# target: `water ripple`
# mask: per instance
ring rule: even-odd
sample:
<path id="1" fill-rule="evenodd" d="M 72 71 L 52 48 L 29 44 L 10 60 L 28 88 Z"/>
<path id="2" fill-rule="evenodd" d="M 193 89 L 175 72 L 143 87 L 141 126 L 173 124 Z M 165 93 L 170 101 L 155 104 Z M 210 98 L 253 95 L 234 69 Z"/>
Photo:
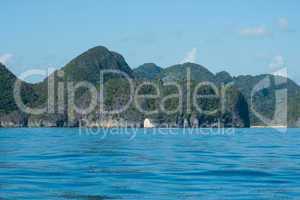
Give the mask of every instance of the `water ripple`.
<path id="1" fill-rule="evenodd" d="M 28 199 L 32 200 L 49 199 L 65 199 L 94 200 L 117 199 L 155 199 L 159 200 L 176 199 L 204 199 L 209 200 L 228 199 L 232 200 L 273 199 L 277 200 L 286 199 L 297 199 L 300 195 L 300 156 L 297 152 L 300 142 L 300 129 L 292 129 L 286 134 L 280 134 L 271 129 L 237 129 L 236 134 L 227 137 L 192 135 L 185 136 L 181 135 L 148 135 L 141 131 L 134 140 L 129 141 L 127 136 L 116 135 L 102 139 L 96 136 L 80 135 L 77 129 L 0 129 L 0 200 Z"/>

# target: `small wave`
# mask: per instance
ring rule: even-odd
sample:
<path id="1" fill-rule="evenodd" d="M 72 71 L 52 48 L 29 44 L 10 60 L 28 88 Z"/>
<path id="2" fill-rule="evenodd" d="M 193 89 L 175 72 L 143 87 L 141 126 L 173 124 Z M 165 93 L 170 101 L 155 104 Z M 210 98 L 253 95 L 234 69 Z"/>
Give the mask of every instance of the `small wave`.
<path id="1" fill-rule="evenodd" d="M 65 199 L 69 199 L 84 200 L 102 200 L 115 199 L 115 198 L 107 196 L 101 195 L 85 195 L 73 193 L 66 193 L 60 196 L 60 197 Z"/>
<path id="2" fill-rule="evenodd" d="M 176 174 L 176 175 L 195 176 L 231 176 L 250 177 L 267 177 L 274 176 L 274 174 L 256 170 L 207 170 L 209 171 L 201 172 L 188 172 Z"/>

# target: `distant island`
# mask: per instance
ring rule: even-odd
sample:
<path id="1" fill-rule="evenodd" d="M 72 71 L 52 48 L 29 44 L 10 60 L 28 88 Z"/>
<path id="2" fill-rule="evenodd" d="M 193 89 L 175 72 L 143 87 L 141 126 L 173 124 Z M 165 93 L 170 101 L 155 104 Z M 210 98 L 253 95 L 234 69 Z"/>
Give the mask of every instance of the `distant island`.
<path id="1" fill-rule="evenodd" d="M 19 79 L 0 62 L 0 127 L 98 127 L 102 128 L 121 127 L 144 127 L 145 123 L 150 127 L 175 127 L 179 128 L 218 127 L 264 127 L 268 126 L 281 127 L 300 127 L 300 87 L 293 81 L 279 76 L 268 74 L 254 76 L 246 75 L 234 77 L 225 71 L 214 74 L 204 67 L 194 63 L 179 64 L 163 68 L 153 63 L 146 63 L 134 69 L 130 69 L 123 56 L 102 46 L 97 46 L 85 52 L 72 60 L 62 68 L 54 72 L 41 82 L 32 84 Z M 286 91 L 286 101 L 282 98 L 278 98 L 277 91 Z M 77 91 L 73 93 L 70 101 L 70 82 Z M 23 106 L 19 105 L 16 98 L 19 94 Z M 101 71 L 112 71 L 102 77 Z M 266 79 L 268 84 L 258 87 Z M 282 118 L 284 110 L 287 118 Z M 86 111 L 91 104 L 93 109 Z M 280 113 L 281 118 L 277 119 L 276 115 Z M 115 110 L 122 110 L 122 112 L 112 112 Z M 133 93 L 136 97 L 131 100 Z M 144 94 L 148 98 L 141 98 Z M 254 88 L 258 88 L 254 94 Z M 126 109 L 122 109 L 126 104 Z"/>

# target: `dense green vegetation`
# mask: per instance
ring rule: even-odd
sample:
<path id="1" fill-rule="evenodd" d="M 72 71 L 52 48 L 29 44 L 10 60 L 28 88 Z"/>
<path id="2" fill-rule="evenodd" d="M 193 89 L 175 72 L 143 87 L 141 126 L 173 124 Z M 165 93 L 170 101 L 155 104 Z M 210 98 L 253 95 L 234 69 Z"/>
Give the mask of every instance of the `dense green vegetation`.
<path id="1" fill-rule="evenodd" d="M 163 72 L 163 68 L 160 67 L 153 63 L 146 63 L 142 65 L 135 69 L 134 70 L 134 76 L 136 79 L 147 80 L 154 80 L 158 78 Z"/>
<path id="2" fill-rule="evenodd" d="M 274 118 L 276 108 L 275 106 L 285 99 L 280 99 L 280 97 L 276 96 L 276 92 L 286 91 L 287 107 L 287 125 L 290 127 L 296 127 L 300 126 L 299 122 L 300 116 L 300 89 L 298 85 L 294 82 L 292 80 L 277 76 L 266 74 L 265 75 L 251 76 L 239 76 L 233 79 L 236 86 L 250 104 L 251 99 L 250 95 L 253 88 L 259 84 L 262 84 L 269 81 L 269 86 L 265 88 L 254 94 L 253 101 L 252 106 L 253 104 L 254 109 L 264 116 L 270 119 Z M 250 111 L 251 124 L 256 125 L 265 125 L 251 112 Z M 281 112 L 280 115 L 284 115 L 285 110 Z"/>
<path id="3" fill-rule="evenodd" d="M 4 65 L 0 64 L 0 118 L 2 126 L 76 126 L 84 119 L 94 122 L 106 122 L 110 120 L 124 121 L 135 126 L 142 126 L 144 118 L 150 118 L 157 126 L 192 127 L 208 127 L 212 126 L 245 127 L 252 125 L 266 125 L 251 112 L 251 91 L 260 81 L 266 78 L 270 79 L 271 86 L 263 89 L 254 94 L 253 102 L 256 110 L 265 117 L 272 118 L 274 114 L 276 99 L 275 95 L 278 89 L 286 88 L 288 95 L 288 125 L 292 127 L 299 126 L 300 108 L 299 104 L 300 98 L 300 87 L 289 79 L 285 83 L 278 85 L 274 84 L 277 77 L 271 75 L 245 76 L 232 77 L 229 73 L 224 71 L 214 74 L 204 67 L 193 63 L 188 63 L 162 68 L 152 63 L 146 63 L 132 71 L 125 60 L 120 54 L 113 52 L 102 46 L 98 46 L 87 51 L 72 60 L 61 69 L 56 71 L 42 82 L 33 85 L 22 81 L 22 98 L 26 105 L 33 107 L 46 107 L 52 112 L 38 115 L 27 114 L 20 111 L 14 101 L 13 92 L 14 83 L 17 79 Z M 91 113 L 79 113 L 69 102 L 67 90 L 70 81 L 74 84 L 84 80 L 95 86 L 97 92 L 96 105 Z M 104 77 L 104 86 L 100 84 L 100 72 L 104 69 L 114 69 L 123 72 L 133 79 L 134 92 L 144 80 L 150 82 L 139 89 L 138 95 L 158 95 L 154 98 L 141 98 L 136 101 L 132 101 L 124 112 L 116 114 L 105 114 L 99 104 L 104 103 L 106 111 L 122 108 L 131 98 L 129 82 L 118 74 L 109 74 Z M 85 108 L 90 104 L 92 96 L 86 88 L 79 88 L 75 94 L 75 105 L 79 108 Z M 54 79 L 54 92 L 50 97 L 54 99 L 54 103 L 48 105 L 48 83 L 49 79 Z M 199 98 L 195 100 L 196 105 L 207 112 L 199 112 L 195 106 L 193 96 L 194 92 L 198 95 L 219 95 L 214 98 Z M 198 83 L 211 82 L 217 86 L 217 92 L 209 86 L 204 86 L 197 88 Z M 226 84 L 230 84 L 226 90 L 225 105 L 222 104 L 222 89 Z M 169 83 L 176 83 L 181 89 L 176 87 Z M 157 87 L 159 91 L 159 96 L 153 86 Z M 150 111 L 144 114 L 140 109 Z M 99 98 L 102 91 L 104 99 Z M 176 112 L 166 113 L 163 109 L 170 111 Z M 173 98 L 164 98 L 174 94 Z M 181 95 L 181 102 L 177 95 Z M 187 81 L 190 77 L 190 86 Z"/>

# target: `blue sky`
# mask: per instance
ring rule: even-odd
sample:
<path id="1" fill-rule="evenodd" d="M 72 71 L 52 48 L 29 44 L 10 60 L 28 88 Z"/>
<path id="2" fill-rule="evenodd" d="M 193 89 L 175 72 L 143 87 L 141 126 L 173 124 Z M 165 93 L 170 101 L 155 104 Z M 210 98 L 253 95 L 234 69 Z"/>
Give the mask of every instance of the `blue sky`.
<path id="1" fill-rule="evenodd" d="M 86 1 L 58 0 L 47 1 L 31 0 L 24 1 L 10 0 L 1 1 L 0 61 L 6 63 L 11 70 L 18 75 L 28 69 L 36 68 L 43 69 L 50 67 L 59 68 L 76 56 L 89 48 L 99 45 L 103 45 L 122 54 L 130 66 L 134 68 L 146 62 L 154 62 L 160 66 L 165 67 L 185 61 L 192 61 L 203 65 L 213 72 L 225 70 L 234 75 L 269 73 L 284 66 L 288 67 L 288 75 L 300 84 L 300 11 L 300 1 L 294 0 L 225 0 L 187 0 L 183 1 L 169 0 L 154 0 L 150 1 L 134 0 L 90 0 Z"/>

